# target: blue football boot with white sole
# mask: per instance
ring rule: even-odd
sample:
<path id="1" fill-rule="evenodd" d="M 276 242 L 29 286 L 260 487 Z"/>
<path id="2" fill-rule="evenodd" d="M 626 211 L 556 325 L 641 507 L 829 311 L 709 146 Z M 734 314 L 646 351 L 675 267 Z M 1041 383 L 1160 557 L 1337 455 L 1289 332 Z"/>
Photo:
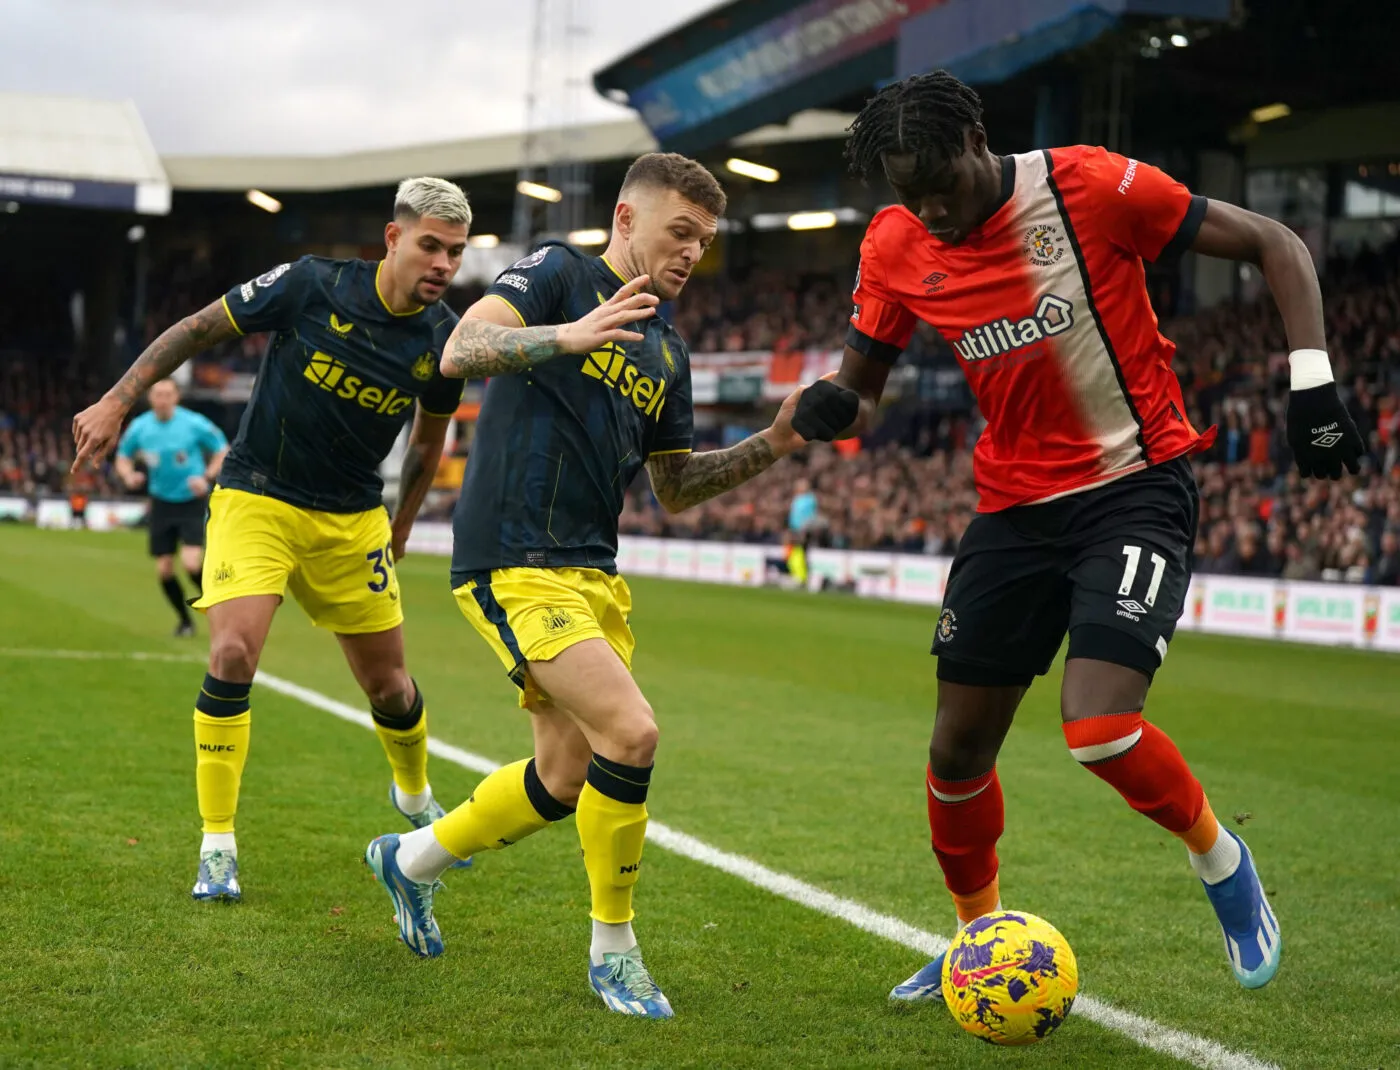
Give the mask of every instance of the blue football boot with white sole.
<path id="1" fill-rule="evenodd" d="M 1281 929 L 1269 904 L 1249 850 L 1242 839 L 1222 826 L 1222 833 L 1233 837 L 1239 844 L 1241 856 L 1236 872 L 1223 881 L 1213 884 L 1202 883 L 1221 926 L 1228 959 L 1238 982 L 1247 989 L 1261 988 L 1273 979 L 1280 966 L 1282 949 Z"/>
<path id="2" fill-rule="evenodd" d="M 631 950 L 621 953 L 605 953 L 603 965 L 590 965 L 589 976 L 592 987 L 610 1010 L 620 1014 L 658 1019 L 669 1019 L 675 1015 L 667 998 L 655 984 L 643 962 L 639 948 L 635 946 Z"/>
<path id="3" fill-rule="evenodd" d="M 941 977 L 946 956 L 946 950 L 905 981 L 895 987 L 889 994 L 889 1000 L 908 1003 L 942 1002 Z"/>
<path id="4" fill-rule="evenodd" d="M 422 883 L 414 881 L 404 875 L 397 862 L 399 839 L 398 834 L 388 834 L 372 840 L 365 852 L 365 861 L 391 898 L 401 939 L 410 950 L 421 957 L 429 958 L 441 955 L 444 949 L 440 931 L 432 912 L 433 893 L 443 886 L 440 882 Z"/>
<path id="5" fill-rule="evenodd" d="M 196 882 L 192 890 L 192 898 L 198 901 L 219 901 L 238 902 L 241 898 L 241 889 L 238 879 L 238 867 L 235 855 L 227 851 L 216 850 L 202 853 Z"/>
<path id="6" fill-rule="evenodd" d="M 395 784 L 391 781 L 389 791 L 389 797 L 393 808 L 417 830 L 426 827 L 445 816 L 445 811 L 431 794 L 427 807 L 417 813 L 410 813 L 402 809 L 398 802 Z M 472 858 L 468 858 L 454 861 L 449 868 L 456 869 L 472 867 Z"/>

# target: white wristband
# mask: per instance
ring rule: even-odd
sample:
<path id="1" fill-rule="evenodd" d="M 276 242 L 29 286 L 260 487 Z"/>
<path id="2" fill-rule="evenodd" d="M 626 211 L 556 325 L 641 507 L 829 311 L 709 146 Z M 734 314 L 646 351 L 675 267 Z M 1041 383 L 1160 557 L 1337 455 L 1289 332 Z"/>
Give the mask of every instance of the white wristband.
<path id="1" fill-rule="evenodd" d="M 1313 388 L 1334 382 L 1334 376 L 1327 353 L 1323 350 L 1315 349 L 1301 349 L 1292 352 L 1289 356 L 1291 375 L 1291 389 L 1295 391 Z"/>

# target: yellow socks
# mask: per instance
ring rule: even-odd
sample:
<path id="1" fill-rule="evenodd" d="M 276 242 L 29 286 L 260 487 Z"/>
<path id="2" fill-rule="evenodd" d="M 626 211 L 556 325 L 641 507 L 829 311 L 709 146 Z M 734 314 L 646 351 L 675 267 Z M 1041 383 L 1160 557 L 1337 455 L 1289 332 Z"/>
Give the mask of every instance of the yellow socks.
<path id="1" fill-rule="evenodd" d="M 574 811 L 548 794 L 539 778 L 532 757 L 498 769 L 479 783 L 469 799 L 433 824 L 431 831 L 438 844 L 458 860 L 486 850 L 497 850 L 511 845 Z"/>
<path id="2" fill-rule="evenodd" d="M 648 816 L 645 804 L 652 767 L 634 767 L 615 762 L 595 754 L 589 766 L 586 783 L 580 795 L 577 810 L 577 825 L 590 885 L 592 903 L 591 916 L 595 921 L 611 925 L 627 923 L 633 919 L 632 892 L 639 875 Z"/>
<path id="3" fill-rule="evenodd" d="M 375 725 L 375 730 L 392 770 L 394 782 L 401 796 L 415 797 L 424 796 L 428 789 L 427 766 L 427 719 L 422 695 L 415 682 L 415 696 L 411 708 L 403 715 L 391 715 L 372 708 L 371 712 Z M 400 798 L 400 803 L 417 800 Z M 407 812 L 416 812 L 417 808 L 410 807 Z"/>
<path id="4" fill-rule="evenodd" d="M 196 749 L 196 782 L 199 807 L 205 833 L 233 833 L 241 780 L 250 740 L 250 684 L 225 682 L 207 674 L 194 711 L 194 730 Z"/>

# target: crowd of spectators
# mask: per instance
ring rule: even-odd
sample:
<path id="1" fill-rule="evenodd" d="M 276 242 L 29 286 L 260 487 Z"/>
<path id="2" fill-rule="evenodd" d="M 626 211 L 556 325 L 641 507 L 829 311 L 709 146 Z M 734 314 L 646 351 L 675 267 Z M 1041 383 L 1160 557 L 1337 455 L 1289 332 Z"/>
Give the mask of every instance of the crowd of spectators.
<path id="1" fill-rule="evenodd" d="M 109 385 L 100 381 L 101 376 L 84 370 L 75 358 L 42 362 L 16 353 L 0 353 L 0 493 L 24 496 L 57 495 L 77 491 L 91 495 L 118 493 L 119 484 L 111 470 L 86 470 L 69 477 L 73 455 L 71 423 L 74 414 L 102 392 Z"/>
<path id="2" fill-rule="evenodd" d="M 1400 242 L 1326 267 L 1328 346 L 1341 390 L 1370 448 L 1361 474 L 1336 483 L 1303 482 L 1292 472 L 1283 419 L 1288 387 L 1287 343 L 1277 313 L 1266 293 L 1252 301 L 1166 322 L 1163 330 L 1179 344 L 1176 365 L 1194 425 L 1220 428 L 1214 447 L 1194 459 L 1203 502 L 1196 550 L 1198 571 L 1400 584 Z M 821 546 L 948 554 L 954 551 L 976 509 L 970 452 L 981 426 L 977 413 L 906 400 L 885 416 L 882 430 L 855 453 L 819 446 L 784 462 L 736 491 L 675 517 L 660 510 L 643 479 L 627 493 L 620 529 L 626 533 L 781 543 L 788 534 L 788 510 L 795 494 L 809 486 L 818 501 L 810 537 Z M 694 352 L 788 351 L 839 346 L 849 310 L 847 284 L 829 275 L 760 272 L 743 283 L 696 278 L 673 314 Z M 84 369 L 73 359 L 42 360 L 0 353 L 0 492 L 30 495 L 72 491 L 70 416 L 101 393 L 107 377 Z M 144 330 L 148 337 L 206 300 L 214 281 L 195 270 L 157 289 Z M 217 356 L 221 365 L 241 372 L 255 369 L 260 342 L 239 339 Z M 114 479 L 102 472 L 84 474 L 76 488 L 97 495 L 115 491 Z M 927 335 L 918 345 L 926 356 L 939 348 Z"/>

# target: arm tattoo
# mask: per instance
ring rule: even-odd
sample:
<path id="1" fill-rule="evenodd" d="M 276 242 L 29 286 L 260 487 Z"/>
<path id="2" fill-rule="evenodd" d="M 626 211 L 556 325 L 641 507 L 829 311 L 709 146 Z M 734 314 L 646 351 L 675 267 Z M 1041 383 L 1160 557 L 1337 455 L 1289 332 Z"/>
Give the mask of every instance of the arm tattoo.
<path id="1" fill-rule="evenodd" d="M 163 332 L 136 360 L 109 393 L 129 409 L 157 382 L 164 379 L 191 357 L 235 336 L 237 332 L 224 309 L 222 301 L 216 301 L 194 314 L 183 319 Z"/>
<path id="2" fill-rule="evenodd" d="M 523 372 L 561 353 L 557 341 L 559 328 L 553 325 L 522 328 L 506 328 L 482 319 L 464 318 L 458 324 L 449 343 L 448 360 L 459 378 L 484 378 L 496 375 Z"/>
<path id="3" fill-rule="evenodd" d="M 648 466 L 654 490 L 658 499 L 668 511 L 679 512 L 735 488 L 766 470 L 778 459 L 767 439 L 756 433 L 729 449 L 694 453 L 663 454 L 649 459 Z"/>

